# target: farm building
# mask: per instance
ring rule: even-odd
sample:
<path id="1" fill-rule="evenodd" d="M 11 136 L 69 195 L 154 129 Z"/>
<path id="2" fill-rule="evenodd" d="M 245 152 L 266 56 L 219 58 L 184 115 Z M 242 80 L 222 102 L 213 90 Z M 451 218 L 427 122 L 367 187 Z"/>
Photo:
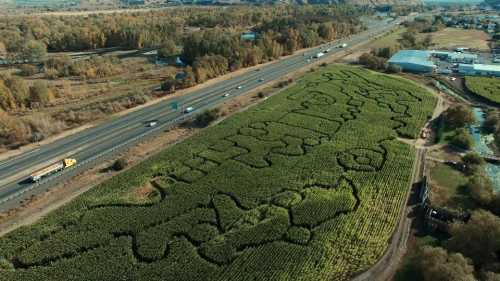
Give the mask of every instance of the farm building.
<path id="1" fill-rule="evenodd" d="M 493 76 L 500 77 L 500 65 L 475 64 L 459 64 L 458 70 L 460 74 L 467 75 L 476 76 Z"/>
<path id="2" fill-rule="evenodd" d="M 402 50 L 393 55 L 388 62 L 390 66 L 391 65 L 395 65 L 400 67 L 404 71 L 411 72 L 426 73 L 435 72 L 436 66 L 431 59 L 432 53 L 428 51 L 416 50 Z"/>

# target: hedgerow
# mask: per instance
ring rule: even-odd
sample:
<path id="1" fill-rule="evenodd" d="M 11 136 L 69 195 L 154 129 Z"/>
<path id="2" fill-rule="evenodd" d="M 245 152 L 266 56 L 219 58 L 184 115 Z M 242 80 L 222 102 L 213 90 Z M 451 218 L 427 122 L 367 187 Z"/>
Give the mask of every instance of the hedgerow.
<path id="1" fill-rule="evenodd" d="M 347 280 L 354 274 L 372 265 L 382 255 L 396 224 L 410 185 L 415 150 L 396 137 L 415 137 L 434 107 L 436 99 L 425 90 L 408 81 L 348 66 L 330 66 L 309 74 L 281 94 L 271 97 L 258 106 L 236 115 L 161 153 L 92 189 L 32 226 L 20 228 L 0 239 L 0 280 L 238 280 Z M 155 200 L 123 200 L 139 188 L 148 184 L 156 190 Z"/>

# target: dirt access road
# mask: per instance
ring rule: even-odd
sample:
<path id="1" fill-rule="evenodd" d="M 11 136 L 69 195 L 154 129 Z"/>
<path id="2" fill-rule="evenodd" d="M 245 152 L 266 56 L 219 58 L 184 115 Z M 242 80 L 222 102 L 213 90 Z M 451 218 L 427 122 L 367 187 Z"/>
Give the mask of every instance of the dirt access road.
<path id="1" fill-rule="evenodd" d="M 411 233 L 411 227 L 416 216 L 418 205 L 418 192 L 423 177 L 426 173 L 425 163 L 427 150 L 432 148 L 434 145 L 419 137 L 417 140 L 399 139 L 401 141 L 415 147 L 416 151 L 416 156 L 413 169 L 412 183 L 406 199 L 402 204 L 404 204 L 397 227 L 384 254 L 374 266 L 352 279 L 352 281 L 385 281 L 392 280 L 407 251 L 407 243 Z M 440 116 L 449 106 L 449 102 L 444 98 L 440 92 L 438 94 L 434 89 L 423 86 L 437 97 L 437 102 L 431 118 L 423 128 L 430 128 L 432 121 Z"/>

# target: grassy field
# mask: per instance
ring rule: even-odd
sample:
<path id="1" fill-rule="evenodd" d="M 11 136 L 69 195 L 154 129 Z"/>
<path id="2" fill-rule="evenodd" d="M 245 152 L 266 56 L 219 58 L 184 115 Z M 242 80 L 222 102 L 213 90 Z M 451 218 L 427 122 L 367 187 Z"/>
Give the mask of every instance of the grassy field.
<path id="1" fill-rule="evenodd" d="M 290 88 L 266 100 L 260 105 L 238 114 L 163 152 L 96 187 L 34 225 L 21 228 L 0 239 L 0 280 L 266 280 L 345 280 L 374 264 L 383 253 L 395 226 L 410 184 L 415 153 L 413 148 L 397 140 L 398 136 L 415 137 L 432 111 L 436 101 L 430 93 L 409 81 L 348 66 L 329 66 L 307 75 Z"/>
<path id="2" fill-rule="evenodd" d="M 468 193 L 463 189 L 468 180 L 464 174 L 445 164 L 441 163 L 434 163 L 430 171 L 431 183 L 432 187 L 431 200 L 437 206 L 441 206 L 456 209 L 470 209 L 472 201 Z"/>
<path id="3" fill-rule="evenodd" d="M 486 51 L 490 49 L 488 45 L 489 36 L 484 32 L 479 30 L 451 28 L 445 28 L 445 29 L 432 33 L 420 33 L 418 37 L 421 39 L 428 35 L 432 35 L 432 44 L 434 44 L 433 49 L 453 49 L 457 47 L 464 47 Z"/>
<path id="4" fill-rule="evenodd" d="M 500 104 L 500 79 L 496 78 L 482 77 L 466 77 L 466 85 L 469 90 L 482 97 L 492 102 Z"/>
<path id="5" fill-rule="evenodd" d="M 380 38 L 370 43 L 370 47 L 374 49 L 382 48 L 387 47 L 393 46 L 397 44 L 399 39 L 400 39 L 402 34 L 406 31 L 406 28 L 399 28 L 385 36 L 383 36 Z"/>

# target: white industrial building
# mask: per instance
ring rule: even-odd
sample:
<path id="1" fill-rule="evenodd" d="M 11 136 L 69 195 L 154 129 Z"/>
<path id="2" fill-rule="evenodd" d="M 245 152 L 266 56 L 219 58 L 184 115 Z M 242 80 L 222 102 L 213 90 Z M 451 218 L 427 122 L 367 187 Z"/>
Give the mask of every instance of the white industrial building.
<path id="1" fill-rule="evenodd" d="M 491 76 L 500 77 L 500 65 L 475 64 L 459 64 L 458 68 L 458 72 L 463 75 L 478 76 Z"/>
<path id="2" fill-rule="evenodd" d="M 431 59 L 432 52 L 421 50 L 401 50 L 391 57 L 389 61 L 388 60 L 389 65 L 393 65 L 401 67 L 403 71 L 419 73 L 430 73 L 435 71 L 437 67 Z"/>
<path id="3" fill-rule="evenodd" d="M 431 51 L 432 56 L 433 56 L 440 59 L 445 60 L 451 63 L 457 63 L 470 64 L 477 63 L 478 61 L 478 55 L 469 53 L 459 52 L 436 51 Z"/>

